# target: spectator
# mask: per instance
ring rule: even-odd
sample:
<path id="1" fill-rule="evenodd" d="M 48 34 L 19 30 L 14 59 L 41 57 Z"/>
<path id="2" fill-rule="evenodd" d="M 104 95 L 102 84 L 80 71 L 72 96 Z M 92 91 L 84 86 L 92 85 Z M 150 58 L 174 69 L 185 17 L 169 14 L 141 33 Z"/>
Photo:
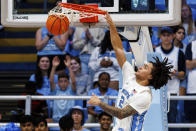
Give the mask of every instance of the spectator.
<path id="1" fill-rule="evenodd" d="M 33 73 L 30 77 L 29 81 L 35 82 L 36 84 L 37 89 L 37 93 L 39 93 L 43 95 L 48 95 L 50 92 L 50 84 L 49 80 L 50 70 L 50 62 L 48 57 L 46 56 L 41 56 L 37 61 L 37 68 L 34 75 Z M 55 75 L 55 82 L 57 82 L 57 75 Z"/>
<path id="2" fill-rule="evenodd" d="M 91 82 L 88 74 L 83 74 L 85 73 L 81 72 L 82 68 L 81 70 L 81 62 L 79 57 L 71 57 L 71 70 L 72 70 L 76 80 L 76 95 L 80 96 L 84 96 L 87 95 L 91 87 Z M 79 106 L 85 107 L 86 103 L 86 101 L 81 100 L 77 100 L 76 103 L 76 105 L 81 105 Z"/>
<path id="3" fill-rule="evenodd" d="M 57 70 L 64 70 L 65 67 L 63 62 L 64 58 L 64 51 L 67 38 L 67 32 L 61 35 L 57 36 L 55 36 L 50 33 L 49 32 L 46 27 L 42 27 L 38 29 L 36 33 L 36 40 L 35 44 L 37 51 L 38 58 L 44 55 L 49 57 L 48 58 L 50 59 L 50 64 L 54 56 L 58 56 L 61 61 L 61 62 Z"/>
<path id="4" fill-rule="evenodd" d="M 185 45 L 182 41 L 184 40 L 185 36 L 185 30 L 183 26 L 176 26 L 174 29 L 174 41 L 173 39 L 174 46 L 178 47 L 179 48 L 185 53 L 186 47 L 186 43 Z"/>
<path id="5" fill-rule="evenodd" d="M 161 54 L 162 58 L 168 58 L 168 60 L 174 67 L 172 73 L 171 72 L 172 79 L 168 81 L 167 85 L 168 89 L 168 93 L 171 95 L 179 95 L 179 93 L 181 89 L 179 89 L 180 85 L 180 80 L 184 79 L 185 75 L 185 60 L 183 52 L 178 48 L 175 47 L 172 42 L 173 38 L 173 30 L 169 27 L 162 27 L 160 34 L 160 38 L 162 41 L 159 47 L 155 48 L 156 52 L 162 53 Z M 168 122 L 171 123 L 176 123 L 177 107 L 177 101 L 171 101 L 170 104 L 170 110 L 168 114 Z M 175 130 L 176 129 L 170 128 L 169 131 Z"/>
<path id="6" fill-rule="evenodd" d="M 93 81 L 94 83 L 98 81 L 98 77 L 100 73 L 105 72 L 109 73 L 110 77 L 110 83 L 109 87 L 114 89 L 118 90 L 119 82 L 119 67 L 115 54 L 113 50 L 113 48 L 111 44 L 110 37 L 110 33 L 108 30 L 105 34 L 104 38 L 101 42 L 101 46 L 94 49 L 90 58 L 89 64 L 89 68 L 94 72 L 94 76 Z"/>
<path id="7" fill-rule="evenodd" d="M 174 46 L 178 48 L 184 52 L 182 53 L 185 53 L 186 47 L 187 45 L 183 43 L 182 42 L 182 41 L 185 37 L 185 30 L 183 26 L 177 26 L 175 27 L 174 28 L 174 41 L 173 39 Z M 179 100 L 181 101 L 178 101 L 178 110 L 177 117 L 176 121 L 182 123 L 185 121 L 184 105 L 184 101 L 183 100 Z M 186 74 L 184 79 L 180 81 L 180 90 L 179 94 L 182 95 L 186 95 L 186 87 L 187 83 Z"/>
<path id="8" fill-rule="evenodd" d="M 182 25 L 185 29 L 186 36 L 184 40 L 183 39 L 183 43 L 187 44 L 187 45 L 193 41 L 194 39 L 195 27 L 192 14 L 192 11 L 189 5 L 185 4 L 183 5 L 182 6 L 181 15 L 181 19 L 182 23 L 181 23 Z"/>
<path id="9" fill-rule="evenodd" d="M 37 63 L 37 68 L 34 74 L 31 75 L 29 81 L 35 82 L 36 84 L 36 92 L 45 96 L 48 96 L 50 93 L 50 84 L 49 77 L 51 69 L 50 66 L 50 61 L 48 57 L 49 56 L 40 56 L 39 58 L 38 56 Z M 51 111 L 52 105 L 52 101 L 48 100 L 47 99 L 48 111 L 48 116 L 51 117 Z M 54 80 L 55 78 L 55 83 L 57 83 L 58 76 L 57 75 L 53 76 L 55 77 Z"/>
<path id="10" fill-rule="evenodd" d="M 91 28 L 87 29 L 85 28 L 77 27 L 75 30 L 73 38 L 73 48 L 80 51 L 80 57 L 82 68 L 82 72 L 88 74 L 90 74 L 90 72 L 88 68 L 88 65 L 89 61 L 92 51 L 95 47 L 99 46 L 103 38 L 105 33 L 103 28 Z"/>
<path id="11" fill-rule="evenodd" d="M 71 69 L 70 63 L 71 60 L 69 56 L 67 56 L 65 61 L 64 62 L 67 67 L 68 67 L 71 79 L 71 87 L 69 84 L 69 76 L 64 73 L 58 75 L 58 84 L 55 84 L 54 79 L 54 77 L 55 71 L 57 67 L 60 63 L 60 61 L 56 55 L 53 59 L 52 64 L 53 64 L 50 76 L 50 82 L 52 94 L 56 96 L 71 96 L 75 95 L 76 89 L 76 83 L 75 78 Z M 75 105 L 75 101 L 73 100 L 54 100 L 53 111 L 53 115 L 52 117 L 55 122 L 59 121 L 60 118 L 66 114 L 67 114 L 71 107 L 73 107 Z"/>
<path id="12" fill-rule="evenodd" d="M 21 117 L 20 120 L 20 125 L 21 131 L 33 131 L 34 130 L 33 117 L 29 115 L 25 115 Z"/>
<path id="13" fill-rule="evenodd" d="M 45 100 L 32 100 L 31 107 L 31 114 L 35 116 L 44 116 L 42 117 L 47 118 L 48 116 L 47 112 L 48 110 L 47 105 Z M 36 90 L 36 86 L 34 82 L 29 82 L 31 81 L 27 82 L 26 86 L 25 87 L 25 93 L 21 94 L 24 95 L 38 95 L 42 96 L 42 94 L 37 93 Z M 22 115 L 24 115 L 25 111 L 25 102 L 24 100 L 20 100 L 18 103 L 18 106 L 21 111 L 22 109 Z"/>
<path id="14" fill-rule="evenodd" d="M 59 121 L 59 126 L 61 131 L 72 131 L 74 125 L 74 121 L 70 115 L 66 115 L 62 117 L 61 117 Z"/>
<path id="15" fill-rule="evenodd" d="M 34 121 L 35 131 L 48 131 L 48 127 L 47 122 L 45 118 L 41 116 L 37 116 Z"/>
<path id="16" fill-rule="evenodd" d="M 74 123 L 73 130 L 71 131 L 89 131 L 89 130 L 83 127 L 83 126 L 85 122 L 85 117 L 83 108 L 80 106 L 74 106 L 70 111 L 70 116 L 71 114 L 73 121 L 74 119 Z"/>
<path id="17" fill-rule="evenodd" d="M 98 80 L 98 87 L 89 91 L 88 95 L 91 96 L 93 95 L 91 94 L 94 94 L 98 96 L 117 96 L 118 94 L 119 93 L 115 90 L 110 88 L 109 89 L 110 77 L 109 73 L 103 72 L 99 75 Z M 96 122 L 98 119 L 99 114 L 103 111 L 99 106 L 94 106 L 88 105 L 88 118 L 87 122 Z M 116 105 L 115 104 L 115 100 L 108 100 L 107 102 L 105 101 L 107 103 L 112 106 Z"/>
<path id="18" fill-rule="evenodd" d="M 190 96 L 195 96 L 196 94 L 196 86 L 195 88 L 196 82 L 195 80 L 196 76 L 196 40 L 193 41 L 187 46 L 186 51 L 186 67 L 188 72 L 188 76 L 187 79 L 188 77 L 187 88 L 187 95 Z M 190 121 L 188 122 L 195 123 L 196 121 L 196 111 L 195 113 L 196 107 L 196 101 L 185 101 L 185 111 L 187 119 L 188 120 Z M 194 128 L 190 128 L 189 131 L 195 131 L 196 129 Z"/>
<path id="19" fill-rule="evenodd" d="M 99 116 L 100 130 L 101 131 L 111 131 L 112 117 L 112 116 L 105 112 L 102 112 Z"/>

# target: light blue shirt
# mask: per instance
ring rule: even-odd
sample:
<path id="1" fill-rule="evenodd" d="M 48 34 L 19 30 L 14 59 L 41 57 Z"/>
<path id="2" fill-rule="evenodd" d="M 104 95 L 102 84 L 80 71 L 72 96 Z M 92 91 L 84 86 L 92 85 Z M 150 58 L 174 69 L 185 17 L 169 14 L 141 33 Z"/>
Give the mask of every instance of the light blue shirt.
<path id="1" fill-rule="evenodd" d="M 43 48 L 43 49 L 37 52 L 37 55 L 63 55 L 64 53 L 56 44 L 54 39 L 52 37 L 48 42 Z M 49 32 L 48 31 L 46 27 L 42 27 L 41 30 L 42 40 L 46 37 Z M 60 36 L 57 37 L 60 39 Z"/>
<path id="2" fill-rule="evenodd" d="M 119 93 L 115 90 L 110 88 L 108 88 L 107 93 L 106 91 L 105 96 L 117 96 L 118 94 Z M 96 96 L 102 96 L 100 91 L 99 88 L 100 87 L 93 89 L 89 91 L 88 95 L 91 96 L 92 96 L 93 92 Z M 100 113 L 103 111 L 99 106 L 93 106 L 95 107 L 94 110 L 95 112 Z M 114 99 L 110 99 L 110 101 L 109 99 L 107 104 L 111 106 L 113 105 L 114 102 L 115 104 L 115 100 Z M 87 105 L 87 107 L 91 107 L 91 105 Z M 102 101 L 103 103 L 103 98 Z"/>
<path id="3" fill-rule="evenodd" d="M 89 130 L 85 128 L 84 128 L 81 130 L 79 131 L 91 131 Z M 79 130 L 74 130 L 74 129 L 71 131 L 77 131 Z"/>
<path id="4" fill-rule="evenodd" d="M 49 95 L 50 93 L 50 81 L 48 77 L 49 76 L 44 76 L 43 79 L 43 84 L 41 88 L 36 90 L 36 92 L 45 96 Z M 35 75 L 36 74 L 32 74 L 30 77 L 29 81 L 36 82 Z M 54 80 L 56 84 L 58 80 L 58 75 L 54 75 Z"/>
<path id="5" fill-rule="evenodd" d="M 54 100 L 53 109 L 53 115 L 52 117 L 55 122 L 58 122 L 60 118 L 68 113 L 71 108 L 75 105 L 75 100 L 69 100 L 63 99 L 61 100 Z M 58 87 L 57 86 L 58 86 L 57 84 L 55 90 L 51 93 L 51 95 L 58 96 L 72 96 L 76 94 L 72 91 L 72 90 L 70 86 L 68 86 L 66 90 L 62 90 Z"/>

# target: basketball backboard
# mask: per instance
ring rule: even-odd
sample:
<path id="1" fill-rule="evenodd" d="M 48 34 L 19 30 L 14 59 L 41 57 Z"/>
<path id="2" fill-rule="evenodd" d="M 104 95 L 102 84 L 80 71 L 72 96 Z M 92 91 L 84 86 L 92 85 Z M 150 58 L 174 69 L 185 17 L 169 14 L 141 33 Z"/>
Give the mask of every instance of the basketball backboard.
<path id="1" fill-rule="evenodd" d="M 173 25 L 179 24 L 181 19 L 181 0 L 62 0 L 62 2 L 70 3 L 85 4 L 98 4 L 99 8 L 107 11 L 110 13 L 112 18 L 117 26 L 132 25 L 158 26 Z M 48 16 L 48 11 L 56 6 L 56 0 L 36 0 L 38 1 L 30 0 L 1 0 L 1 22 L 4 26 L 11 27 L 36 27 L 45 26 L 46 21 Z M 95 26 L 103 26 L 107 25 L 105 19 L 101 19 Z M 75 21 L 72 26 L 80 26 L 83 25 L 79 22 Z"/>

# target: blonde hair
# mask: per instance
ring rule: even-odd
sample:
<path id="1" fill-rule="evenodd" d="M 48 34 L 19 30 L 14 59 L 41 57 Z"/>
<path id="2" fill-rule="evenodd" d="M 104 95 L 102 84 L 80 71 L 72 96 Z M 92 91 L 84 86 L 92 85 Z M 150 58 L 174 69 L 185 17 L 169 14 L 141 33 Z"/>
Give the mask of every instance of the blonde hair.
<path id="1" fill-rule="evenodd" d="M 190 13 L 189 16 L 188 20 L 189 18 L 188 25 L 188 29 L 187 34 L 190 35 L 193 31 L 193 23 L 194 25 L 192 14 L 192 10 L 189 5 L 185 4 L 184 5 L 183 3 L 182 8 L 185 7 L 187 7 L 189 10 Z M 181 19 L 182 21 L 181 26 L 184 22 L 182 16 Z"/>

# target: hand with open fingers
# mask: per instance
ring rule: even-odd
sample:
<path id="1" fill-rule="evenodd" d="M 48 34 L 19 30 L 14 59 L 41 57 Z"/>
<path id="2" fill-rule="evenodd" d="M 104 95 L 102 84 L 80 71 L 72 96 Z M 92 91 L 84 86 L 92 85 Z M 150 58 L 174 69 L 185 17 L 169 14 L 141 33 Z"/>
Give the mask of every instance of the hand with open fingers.
<path id="1" fill-rule="evenodd" d="M 59 56 L 55 56 L 52 61 L 52 65 L 56 67 L 60 64 L 60 61 L 58 57 Z"/>
<path id="2" fill-rule="evenodd" d="M 90 105 L 98 106 L 101 102 L 102 101 L 98 98 L 99 97 L 94 94 L 92 94 L 92 96 L 88 102 L 89 106 Z"/>
<path id="3" fill-rule="evenodd" d="M 64 61 L 64 64 L 68 67 L 70 67 L 71 63 L 71 57 L 68 55 L 66 55 L 66 57 Z"/>

